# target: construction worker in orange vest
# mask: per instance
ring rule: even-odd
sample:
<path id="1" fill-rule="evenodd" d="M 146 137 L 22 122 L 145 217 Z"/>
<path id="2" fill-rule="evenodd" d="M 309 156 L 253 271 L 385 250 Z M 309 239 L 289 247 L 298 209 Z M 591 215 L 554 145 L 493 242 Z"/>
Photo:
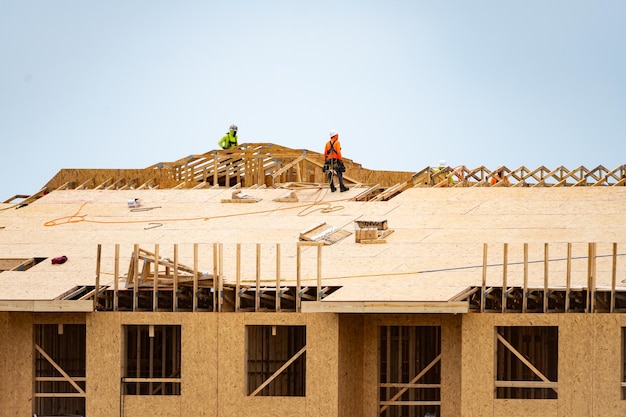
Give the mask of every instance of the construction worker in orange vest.
<path id="1" fill-rule="evenodd" d="M 331 192 L 335 192 L 336 190 L 333 179 L 333 175 L 336 174 L 338 178 L 340 187 L 340 192 L 344 192 L 350 189 L 344 185 L 342 174 L 345 172 L 345 167 L 343 163 L 340 143 L 338 139 L 338 132 L 334 130 L 330 130 L 330 140 L 326 143 L 324 151 L 325 164 L 324 165 L 323 172 L 327 172 L 327 176 L 330 186 Z"/>

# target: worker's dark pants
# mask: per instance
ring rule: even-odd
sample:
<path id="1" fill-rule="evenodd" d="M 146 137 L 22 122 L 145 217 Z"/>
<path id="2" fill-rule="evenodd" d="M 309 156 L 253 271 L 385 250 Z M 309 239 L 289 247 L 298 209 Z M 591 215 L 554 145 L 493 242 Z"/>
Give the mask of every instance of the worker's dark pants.
<path id="1" fill-rule="evenodd" d="M 336 190 L 333 179 L 333 174 L 336 174 L 338 178 L 340 187 L 342 190 L 346 188 L 344 184 L 343 179 L 342 173 L 344 168 L 343 168 L 342 164 L 331 164 L 331 168 L 327 172 L 327 176 L 330 186 L 331 190 Z"/>

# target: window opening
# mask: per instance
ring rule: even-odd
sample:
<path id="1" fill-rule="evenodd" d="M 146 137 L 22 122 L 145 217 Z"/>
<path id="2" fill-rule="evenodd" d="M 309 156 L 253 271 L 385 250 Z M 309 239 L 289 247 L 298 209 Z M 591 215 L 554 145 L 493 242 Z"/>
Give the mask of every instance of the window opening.
<path id="1" fill-rule="evenodd" d="M 436 417 L 440 415 L 441 396 L 441 328 L 437 326 L 381 326 L 379 336 L 380 367 L 379 372 L 379 415 L 386 417 Z"/>
<path id="2" fill-rule="evenodd" d="M 502 326 L 497 328 L 496 337 L 496 374 L 495 391 L 497 399 L 556 399 L 558 387 L 558 326 Z"/>
<path id="3" fill-rule="evenodd" d="M 124 325 L 123 330 L 124 351 L 122 385 L 124 395 L 180 395 L 181 387 L 181 327 L 177 325 Z"/>
<path id="4" fill-rule="evenodd" d="M 84 324 L 36 324 L 34 328 L 34 353 L 33 357 L 35 374 L 33 410 L 33 414 L 49 416 L 70 415 L 85 416 L 86 378 L 86 328 Z"/>
<path id="5" fill-rule="evenodd" d="M 305 396 L 306 388 L 306 326 L 299 326 L 246 325 L 247 351 L 247 395 L 252 396 Z"/>

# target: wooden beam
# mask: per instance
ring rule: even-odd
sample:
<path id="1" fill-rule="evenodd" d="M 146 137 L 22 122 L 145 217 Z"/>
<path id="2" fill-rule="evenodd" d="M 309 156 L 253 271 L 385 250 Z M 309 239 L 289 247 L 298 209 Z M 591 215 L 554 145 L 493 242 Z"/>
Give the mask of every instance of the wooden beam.
<path id="1" fill-rule="evenodd" d="M 320 313 L 324 312 L 333 313 L 405 313 L 409 314 L 424 313 L 437 313 L 460 314 L 469 312 L 469 305 L 468 301 L 369 301 L 303 301 L 301 305 L 301 312 L 306 313 Z"/>

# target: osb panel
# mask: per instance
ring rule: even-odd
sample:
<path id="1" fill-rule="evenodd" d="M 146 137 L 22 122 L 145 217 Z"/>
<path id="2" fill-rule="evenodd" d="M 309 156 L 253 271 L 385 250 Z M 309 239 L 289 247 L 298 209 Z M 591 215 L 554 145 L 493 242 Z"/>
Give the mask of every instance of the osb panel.
<path id="1" fill-rule="evenodd" d="M 0 355 L 0 399 L 9 398 L 8 393 L 10 377 L 11 376 L 8 364 L 10 359 L 6 353 L 9 352 L 11 344 L 9 338 L 5 337 L 0 337 Z M 9 313 L 4 312 L 0 312 L 0 335 L 5 335 L 9 334 Z M 5 415 L 1 410 L 0 415 Z"/>
<path id="2" fill-rule="evenodd" d="M 461 374 L 459 371 L 462 367 L 461 359 L 462 355 L 462 315 L 447 315 L 441 317 L 442 358 L 441 363 L 441 417 L 448 417 L 461 416 L 461 398 L 459 394 L 461 391 Z"/>
<path id="3" fill-rule="evenodd" d="M 295 314 L 291 312 L 275 313 L 251 312 L 243 313 L 245 325 L 307 325 L 307 316 L 303 314 Z M 307 330 L 307 340 L 308 338 L 308 328 Z"/>
<path id="4" fill-rule="evenodd" d="M 337 314 L 315 314 L 307 315 L 307 350 L 306 359 L 307 363 L 306 392 L 306 412 L 307 416 L 328 417 L 338 417 L 338 401 L 339 383 L 337 371 L 339 367 L 339 322 Z"/>
<path id="5" fill-rule="evenodd" d="M 86 415 L 97 417 L 109 416 L 116 410 L 120 410 L 120 390 L 122 346 L 121 339 L 121 317 L 127 313 L 100 312 L 87 315 L 86 326 L 86 375 L 88 379 L 86 386 L 87 399 L 86 404 Z"/>
<path id="6" fill-rule="evenodd" d="M 338 369 L 339 387 L 338 397 L 339 405 L 338 409 L 340 417 L 363 417 L 363 369 L 364 365 L 363 356 L 363 339 L 364 319 L 363 315 L 339 315 L 339 365 Z"/>
<path id="7" fill-rule="evenodd" d="M 189 415 L 187 414 L 181 413 L 181 400 L 180 396 L 166 396 L 161 395 L 157 396 L 124 396 L 124 417 L 145 417 L 148 415 L 151 417 L 167 417 Z"/>
<path id="8" fill-rule="evenodd" d="M 364 315 L 363 342 L 363 416 L 379 416 L 378 408 L 379 390 L 379 350 L 378 343 L 380 320 L 385 317 L 381 315 Z M 397 321 L 398 316 L 390 316 L 391 321 L 395 317 Z"/>
<path id="9" fill-rule="evenodd" d="M 218 337 L 214 353 L 216 369 L 211 371 L 217 375 L 214 385 L 214 391 L 208 394 L 214 396 L 217 389 L 219 393 L 219 399 L 216 405 L 217 415 L 232 416 L 246 415 L 246 410 L 251 410 L 251 406 L 256 407 L 262 410 L 264 407 L 262 401 L 268 397 L 254 398 L 260 401 L 253 405 L 246 396 L 246 345 L 245 328 L 246 322 L 244 314 L 219 314 L 215 324 Z"/>
<path id="10" fill-rule="evenodd" d="M 523 314 L 519 313 L 508 313 L 506 314 L 485 314 L 480 316 L 490 316 L 494 320 L 490 323 L 494 328 L 495 333 L 495 326 L 559 326 L 559 314 L 526 313 Z"/>
<path id="11" fill-rule="evenodd" d="M 558 414 L 560 406 L 560 402 L 556 400 L 519 400 L 503 399 L 501 400 L 495 400 L 493 406 L 493 417 L 526 417 L 530 416 L 553 417 L 560 415 L 566 416 L 568 414 Z"/>
<path id="12" fill-rule="evenodd" d="M 86 313 L 35 313 L 32 316 L 32 323 L 35 324 L 86 324 Z"/>
<path id="13" fill-rule="evenodd" d="M 181 319 L 182 323 L 181 334 L 182 338 L 181 397 L 180 416 L 196 416 L 201 417 L 218 415 L 217 408 L 219 401 L 216 400 L 218 389 L 231 383 L 231 380 L 225 378 L 219 379 L 218 366 L 227 369 L 241 363 L 237 355 L 229 350 L 238 346 L 234 343 L 226 349 L 218 349 L 224 342 L 230 340 L 234 331 L 227 331 L 231 327 L 221 325 L 226 315 L 216 314 L 193 314 L 185 313 Z M 218 326 L 220 330 L 218 339 Z M 176 417 L 179 414 L 171 414 Z"/>
<path id="14" fill-rule="evenodd" d="M 7 341 L 0 352 L 5 359 L 5 372 L 6 378 L 2 378 L 2 384 L 6 386 L 2 393 L 2 407 L 0 415 L 13 416 L 25 416 L 32 415 L 33 369 L 33 329 L 30 313 L 9 313 L 5 328 L 7 332 L 2 334 Z M 5 337 L 10 334 L 10 338 Z"/>
<path id="15" fill-rule="evenodd" d="M 564 417 L 593 416 L 593 394 L 593 384 L 601 384 L 610 392 L 610 386 L 603 383 L 611 379 L 604 373 L 613 374 L 609 370 L 601 369 L 595 361 L 595 349 L 602 348 L 594 341 L 594 315 L 558 314 L 559 322 L 558 344 L 559 348 L 558 363 L 558 415 Z M 604 331 L 615 336 L 614 340 L 619 340 L 620 336 L 617 325 L 604 327 Z M 613 368 L 619 369 L 619 362 L 615 362 Z"/>
<path id="16" fill-rule="evenodd" d="M 615 417 L 626 415 L 626 404 L 621 399 L 621 392 L 620 385 L 622 378 L 621 372 L 622 348 L 623 343 L 621 333 L 622 327 L 626 325 L 626 317 L 622 314 L 594 314 L 586 330 L 589 336 L 593 335 L 594 341 L 593 373 L 592 381 L 584 381 L 592 386 L 593 401 L 592 405 L 592 415 L 598 416 Z M 580 328 L 579 333 L 584 330 Z"/>
<path id="17" fill-rule="evenodd" d="M 167 325 L 181 325 L 184 317 L 185 317 L 185 313 L 163 312 L 126 312 L 125 314 L 121 314 L 120 319 L 121 320 L 120 325 L 146 325 L 150 324 Z"/>
<path id="18" fill-rule="evenodd" d="M 493 390 L 494 384 L 494 353 L 495 333 L 493 321 L 496 316 L 501 317 L 501 315 L 483 314 L 465 314 L 462 319 L 462 338 L 463 344 L 461 358 L 462 368 L 461 395 L 462 413 L 463 417 L 483 417 L 492 415 L 494 396 Z"/>

